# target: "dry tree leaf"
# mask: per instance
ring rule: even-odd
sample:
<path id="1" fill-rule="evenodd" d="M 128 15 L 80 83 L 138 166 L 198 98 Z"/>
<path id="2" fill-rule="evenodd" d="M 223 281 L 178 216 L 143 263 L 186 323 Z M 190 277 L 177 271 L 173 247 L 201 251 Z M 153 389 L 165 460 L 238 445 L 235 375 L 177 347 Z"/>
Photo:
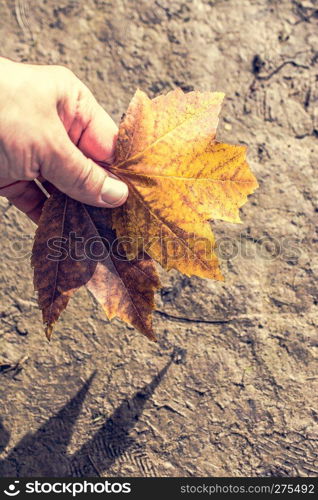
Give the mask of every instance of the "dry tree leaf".
<path id="1" fill-rule="evenodd" d="M 51 335 L 53 325 L 66 307 L 70 297 L 77 289 L 85 284 L 102 306 L 110 320 L 116 316 L 131 324 L 151 339 L 155 339 L 151 322 L 155 291 L 160 286 L 153 259 L 167 269 L 175 268 L 188 275 L 222 279 L 215 250 L 215 240 L 209 221 L 215 219 L 240 223 L 239 209 L 258 185 L 246 162 L 246 147 L 216 143 L 215 138 L 223 93 L 191 92 L 187 94 L 177 90 L 151 100 L 142 92 L 137 90 L 121 123 L 116 147 L 114 164 L 106 167 L 129 185 L 129 198 L 123 206 L 112 210 L 89 207 L 71 199 L 59 192 L 53 193 L 45 205 L 36 234 L 32 258 L 34 281 L 43 315 L 47 336 Z"/>
<path id="2" fill-rule="evenodd" d="M 76 251 L 74 238 L 70 234 L 75 230 L 78 237 L 84 236 L 91 227 L 83 219 L 84 213 L 81 206 L 78 206 L 76 202 L 62 193 L 54 192 L 46 202 L 43 209 L 35 237 L 32 253 L 31 264 L 34 269 L 34 286 L 38 294 L 38 300 L 39 306 L 42 311 L 43 321 L 46 326 L 46 335 L 50 339 L 52 331 L 52 326 L 66 307 L 72 294 L 90 279 L 94 271 L 96 263 L 90 260 L 84 261 L 74 259 L 73 255 Z"/>
<path id="3" fill-rule="evenodd" d="M 135 256 L 143 249 L 166 269 L 175 268 L 185 274 L 218 279 L 222 279 L 215 253 L 215 240 L 208 220 L 221 219 L 232 222 L 239 222 L 239 209 L 258 185 L 245 160 L 246 148 L 214 142 L 223 93 L 191 92 L 185 95 L 180 89 L 160 97 L 150 100 L 144 92 L 137 91 L 120 125 L 115 160 L 110 170 L 129 185 L 130 195 L 124 206 L 113 211 L 113 225 L 118 236 L 126 238 L 125 248 L 129 256 Z"/>
<path id="4" fill-rule="evenodd" d="M 154 291 L 161 286 L 154 263 L 148 255 L 140 256 L 136 259 L 128 260 L 111 227 L 111 214 L 109 209 L 102 209 L 88 206 L 74 200 L 56 190 L 45 204 L 36 233 L 32 256 L 32 265 L 34 269 L 34 286 L 38 293 L 38 300 L 46 327 L 46 335 L 50 339 L 54 324 L 66 307 L 71 296 L 81 286 L 85 285 L 103 307 L 109 319 L 117 317 L 129 323 L 151 339 L 156 340 L 153 332 L 151 314 L 154 307 Z"/>
<path id="5" fill-rule="evenodd" d="M 137 328 L 142 333 L 152 340 L 156 340 L 152 326 L 152 312 L 154 308 L 154 293 L 161 286 L 154 262 L 147 254 L 141 255 L 129 261 L 122 246 L 111 227 L 111 210 L 85 206 L 98 235 L 101 236 L 100 249 L 95 249 L 91 258 L 97 258 L 97 265 L 93 275 L 87 284 L 88 289 L 102 306 L 107 316 L 110 320 L 117 317 Z M 104 256 L 102 251 L 108 248 L 108 252 Z"/>

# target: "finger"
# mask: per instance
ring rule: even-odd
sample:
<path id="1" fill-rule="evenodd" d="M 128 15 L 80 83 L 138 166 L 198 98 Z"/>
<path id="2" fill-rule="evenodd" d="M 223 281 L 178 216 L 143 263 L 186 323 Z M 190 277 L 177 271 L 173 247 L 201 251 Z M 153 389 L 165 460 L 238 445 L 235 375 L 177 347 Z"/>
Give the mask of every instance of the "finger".
<path id="1" fill-rule="evenodd" d="M 109 176 L 107 171 L 88 158 L 70 141 L 68 136 L 63 128 L 53 160 L 50 165 L 44 165 L 41 173 L 45 178 L 61 191 L 73 198 L 84 203 L 95 206 L 113 208 L 122 204 L 126 201 L 128 194 L 128 189 L 126 184 L 119 180 Z M 64 133 L 65 135 L 64 140 L 60 141 Z"/>
<path id="2" fill-rule="evenodd" d="M 78 103 L 78 109 L 76 118 L 73 122 L 69 131 L 69 135 L 71 139 L 87 157 L 97 161 L 111 162 L 114 154 L 115 144 L 118 132 L 118 128 L 112 119 L 98 103 L 92 93 L 85 87 L 82 92 L 81 97 Z"/>
<path id="3" fill-rule="evenodd" d="M 29 217 L 33 222 L 37 223 L 40 217 L 43 206 L 47 198 L 45 195 L 33 181 L 18 181 L 13 184 L 0 188 L 0 196 L 4 196 L 15 206 Z"/>

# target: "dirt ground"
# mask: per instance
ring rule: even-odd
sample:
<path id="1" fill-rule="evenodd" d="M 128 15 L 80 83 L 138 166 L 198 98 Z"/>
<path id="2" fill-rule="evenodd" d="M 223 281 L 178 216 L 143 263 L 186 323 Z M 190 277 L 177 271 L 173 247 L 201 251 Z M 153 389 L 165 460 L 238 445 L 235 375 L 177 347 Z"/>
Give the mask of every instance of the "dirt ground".
<path id="1" fill-rule="evenodd" d="M 153 96 L 174 88 L 226 91 L 227 97 L 219 127 L 219 138 L 228 142 L 249 144 L 249 162 L 261 185 L 242 211 L 243 225 L 215 224 L 225 283 L 183 277 L 176 272 L 162 273 L 164 288 L 158 295 L 154 317 L 159 343 L 151 343 L 118 320 L 110 323 L 85 290 L 77 293 L 61 320 L 50 345 L 45 339 L 33 289 L 29 257 L 35 227 L 2 199 L 1 235 L 0 384 L 0 475 L 5 476 L 312 476 L 318 475 L 318 362 L 317 259 L 318 67 L 318 1 L 254 0 L 147 0 L 79 0 L 0 0 L 1 54 L 18 60 L 68 65 L 91 89 L 117 122 L 138 86 Z"/>

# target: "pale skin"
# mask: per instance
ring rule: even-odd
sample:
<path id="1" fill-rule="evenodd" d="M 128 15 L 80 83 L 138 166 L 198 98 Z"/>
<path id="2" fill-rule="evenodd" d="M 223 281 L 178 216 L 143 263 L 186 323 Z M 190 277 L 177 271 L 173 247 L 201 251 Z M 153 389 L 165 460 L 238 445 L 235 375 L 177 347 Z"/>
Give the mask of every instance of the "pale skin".
<path id="1" fill-rule="evenodd" d="M 0 57 L 0 194 L 30 217 L 34 222 L 38 222 L 46 197 L 34 180 L 39 179 L 49 192 L 52 185 L 73 198 L 89 205 L 111 208 L 121 205 L 127 200 L 128 189 L 125 183 L 109 175 L 99 163 L 106 164 L 112 162 L 118 129 L 114 122 L 99 104 L 88 88 L 67 68 L 60 66 L 44 66 L 19 63 Z"/>

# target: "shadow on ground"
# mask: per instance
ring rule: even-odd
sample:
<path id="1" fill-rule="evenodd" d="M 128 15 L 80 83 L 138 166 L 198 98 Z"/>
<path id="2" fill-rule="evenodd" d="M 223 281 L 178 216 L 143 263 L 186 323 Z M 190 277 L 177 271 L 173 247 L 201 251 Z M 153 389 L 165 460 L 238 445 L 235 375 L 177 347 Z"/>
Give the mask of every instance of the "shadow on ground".
<path id="1" fill-rule="evenodd" d="M 81 411 L 84 400 L 95 376 L 96 372 L 92 374 L 73 398 L 55 415 L 49 419 L 33 434 L 26 435 L 10 452 L 4 460 L 0 461 L 0 477 L 12 476 L 17 477 L 42 476 L 64 477 L 69 476 L 99 476 L 108 471 L 115 461 L 128 454 L 130 460 L 138 463 L 140 469 L 147 474 L 154 474 L 141 444 L 131 438 L 129 434 L 141 416 L 146 404 L 165 375 L 173 360 L 173 355 L 163 369 L 153 378 L 151 382 L 135 393 L 131 399 L 124 400 L 93 436 L 74 455 L 68 455 L 67 449 L 73 434 L 73 429 Z M 10 438 L 10 433 L 3 425 L 0 416 L 0 451 L 6 447 Z"/>

